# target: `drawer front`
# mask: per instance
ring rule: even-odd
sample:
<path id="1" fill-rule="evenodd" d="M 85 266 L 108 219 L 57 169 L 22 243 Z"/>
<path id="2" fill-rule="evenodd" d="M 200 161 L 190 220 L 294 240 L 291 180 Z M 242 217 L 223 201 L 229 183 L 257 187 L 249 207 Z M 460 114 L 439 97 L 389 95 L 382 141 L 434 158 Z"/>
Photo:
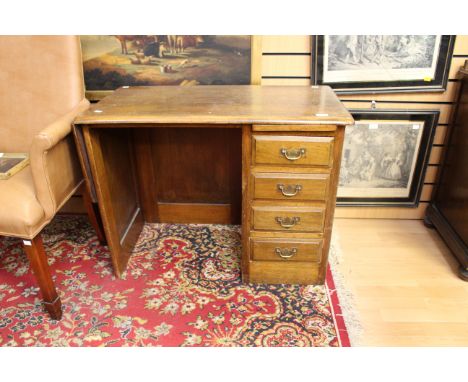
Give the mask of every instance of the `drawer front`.
<path id="1" fill-rule="evenodd" d="M 251 261 L 248 266 L 249 272 L 249 282 L 256 283 L 287 284 L 314 284 L 323 283 L 323 279 L 320 274 L 320 267 L 319 263 L 307 262 L 288 262 L 266 261 Z"/>
<path id="2" fill-rule="evenodd" d="M 253 261 L 287 261 L 316 262 L 320 262 L 322 253 L 322 240 L 300 240 L 278 239 L 252 239 L 251 244 L 251 256 Z"/>
<path id="3" fill-rule="evenodd" d="M 282 136 L 254 135 L 254 163 L 259 164 L 311 166 L 332 166 L 333 143 L 334 137 L 314 137 L 292 136 Z"/>
<path id="4" fill-rule="evenodd" d="M 329 174 L 286 174 L 264 173 L 258 173 L 253 175 L 254 179 L 253 183 L 254 187 L 254 198 L 259 199 L 292 200 L 325 200 L 328 194 Z"/>
<path id="5" fill-rule="evenodd" d="M 318 206 L 314 207 L 285 207 L 253 206 L 253 228 L 257 230 L 279 231 L 290 232 L 319 232 L 323 231 L 325 212 L 325 207 Z"/>

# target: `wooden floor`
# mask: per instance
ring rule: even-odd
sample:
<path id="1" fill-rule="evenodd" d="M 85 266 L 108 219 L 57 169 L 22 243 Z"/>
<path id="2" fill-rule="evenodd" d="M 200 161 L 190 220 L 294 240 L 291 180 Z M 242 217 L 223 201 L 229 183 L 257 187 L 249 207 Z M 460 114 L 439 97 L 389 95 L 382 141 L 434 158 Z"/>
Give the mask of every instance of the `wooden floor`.
<path id="1" fill-rule="evenodd" d="M 420 220 L 336 219 L 334 224 L 341 252 L 339 270 L 343 274 L 345 284 L 353 293 L 358 317 L 364 329 L 358 345 L 366 346 L 468 346 L 468 284 L 457 277 L 458 265 L 436 231 L 426 228 Z"/>

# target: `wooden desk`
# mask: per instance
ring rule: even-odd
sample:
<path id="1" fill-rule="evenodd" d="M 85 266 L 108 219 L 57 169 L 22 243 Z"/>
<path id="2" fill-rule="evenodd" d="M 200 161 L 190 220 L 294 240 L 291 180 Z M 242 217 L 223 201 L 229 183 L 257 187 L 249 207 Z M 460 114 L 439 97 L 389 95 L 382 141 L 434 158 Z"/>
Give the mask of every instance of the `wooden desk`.
<path id="1" fill-rule="evenodd" d="M 171 87 L 123 87 L 93 106 L 75 120 L 74 129 L 83 169 L 94 202 L 98 204 L 116 275 L 120 276 L 125 268 L 144 222 L 203 223 L 242 224 L 242 273 L 244 282 L 287 283 L 324 283 L 345 125 L 354 123 L 351 116 L 329 87 L 224 86 Z"/>

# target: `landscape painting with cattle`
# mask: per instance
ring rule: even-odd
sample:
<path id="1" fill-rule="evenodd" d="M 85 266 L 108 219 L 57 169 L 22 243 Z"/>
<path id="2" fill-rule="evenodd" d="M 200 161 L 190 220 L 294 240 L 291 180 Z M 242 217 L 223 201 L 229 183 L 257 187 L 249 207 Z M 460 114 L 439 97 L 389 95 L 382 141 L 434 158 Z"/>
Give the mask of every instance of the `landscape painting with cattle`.
<path id="1" fill-rule="evenodd" d="M 87 91 L 94 91 L 113 90 L 121 86 L 168 85 L 183 85 L 250 84 L 251 54 L 251 37 L 247 35 L 153 35 L 136 36 L 129 35 L 95 36 L 81 36 L 85 82 Z"/>

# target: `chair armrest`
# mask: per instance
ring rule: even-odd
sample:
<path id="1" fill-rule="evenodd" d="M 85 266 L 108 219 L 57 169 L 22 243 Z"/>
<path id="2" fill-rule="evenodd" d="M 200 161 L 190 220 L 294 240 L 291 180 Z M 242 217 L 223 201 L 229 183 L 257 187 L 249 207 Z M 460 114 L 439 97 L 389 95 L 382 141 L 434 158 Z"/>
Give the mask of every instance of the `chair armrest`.
<path id="1" fill-rule="evenodd" d="M 50 124 L 34 137 L 30 150 L 30 164 L 36 192 L 36 196 L 43 208 L 47 219 L 51 219 L 62 205 L 75 191 L 83 179 L 77 156 L 72 134 L 70 134 L 72 127 L 72 122 L 77 115 L 89 107 L 89 102 L 84 98 L 78 105 L 69 112 Z"/>
<path id="2" fill-rule="evenodd" d="M 72 127 L 72 123 L 76 116 L 87 109 L 89 106 L 89 100 L 83 99 L 78 105 L 69 112 L 58 119 L 49 125 L 36 135 L 34 138 L 32 146 L 40 151 L 44 152 L 50 149 L 71 132 Z"/>

